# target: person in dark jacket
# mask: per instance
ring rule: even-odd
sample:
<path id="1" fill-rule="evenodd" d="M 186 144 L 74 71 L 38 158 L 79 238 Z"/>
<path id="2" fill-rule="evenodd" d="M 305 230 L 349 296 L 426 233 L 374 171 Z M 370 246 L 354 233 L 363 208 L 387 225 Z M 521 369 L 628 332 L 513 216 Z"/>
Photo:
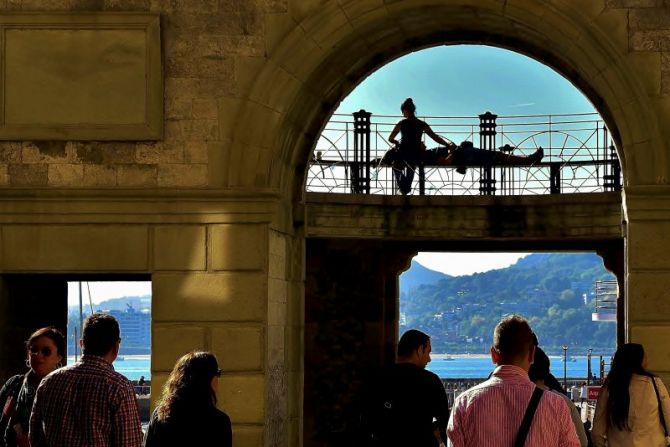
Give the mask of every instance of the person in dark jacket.
<path id="1" fill-rule="evenodd" d="M 163 390 L 161 399 L 152 415 L 144 440 L 144 447 L 151 447 L 172 445 L 177 446 L 192 446 L 208 445 L 220 447 L 232 447 L 232 434 L 230 418 L 216 407 L 217 400 L 216 395 L 221 373 L 215 356 L 209 352 L 191 352 L 180 358 L 174 367 Z"/>
<path id="2" fill-rule="evenodd" d="M 59 330 L 52 327 L 44 327 L 34 332 L 26 342 L 27 354 L 26 365 L 30 368 L 27 373 L 14 376 L 7 381 L 0 391 L 0 440 L 0 447 L 29 447 L 29 421 L 36 390 L 42 379 L 61 365 L 65 354 L 65 338 Z"/>

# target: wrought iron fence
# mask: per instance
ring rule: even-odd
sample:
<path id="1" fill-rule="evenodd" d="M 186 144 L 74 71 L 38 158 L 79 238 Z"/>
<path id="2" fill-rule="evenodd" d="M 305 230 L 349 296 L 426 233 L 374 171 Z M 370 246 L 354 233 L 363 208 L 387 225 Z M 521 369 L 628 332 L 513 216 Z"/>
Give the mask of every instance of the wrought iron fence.
<path id="1" fill-rule="evenodd" d="M 473 166 L 462 175 L 452 166 L 418 165 L 412 193 L 424 195 L 532 195 L 566 193 L 589 193 L 621 190 L 621 169 L 614 145 L 605 124 L 596 113 L 576 114 L 497 116 L 488 112 L 477 117 L 419 117 L 431 125 L 435 132 L 457 143 L 467 141 L 484 150 L 498 150 L 508 144 L 513 155 L 529 155 L 542 146 L 545 155 L 542 161 L 529 166 L 513 165 Z M 352 115 L 334 115 L 320 136 L 310 162 L 306 187 L 309 192 L 381 194 L 398 194 L 392 167 L 382 161 L 384 154 L 393 147 L 386 139 L 400 116 L 376 115 L 362 110 Z"/>

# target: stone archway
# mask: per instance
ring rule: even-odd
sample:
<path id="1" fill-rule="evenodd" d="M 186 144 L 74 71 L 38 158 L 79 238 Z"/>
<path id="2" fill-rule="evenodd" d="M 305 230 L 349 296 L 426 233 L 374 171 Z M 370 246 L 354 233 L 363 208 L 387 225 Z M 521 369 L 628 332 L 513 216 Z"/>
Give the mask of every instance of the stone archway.
<path id="1" fill-rule="evenodd" d="M 668 132 L 661 125 L 670 115 L 669 97 L 659 97 L 660 53 L 634 52 L 629 47 L 628 10 L 599 1 L 585 3 L 574 0 L 535 1 L 463 0 L 443 1 L 423 0 L 382 3 L 372 0 L 351 2 L 292 3 L 290 14 L 273 16 L 267 23 L 267 57 L 260 68 L 254 61 L 239 70 L 255 73 L 248 89 L 248 99 L 229 102 L 235 118 L 222 129 L 235 148 L 232 159 L 259 168 L 239 171 L 239 163 L 231 163 L 229 176 L 233 185 L 256 185 L 262 178 L 272 190 L 279 191 L 286 210 L 279 222 L 293 242 L 293 266 L 304 263 L 304 182 L 307 162 L 314 142 L 337 103 L 372 71 L 391 60 L 413 50 L 446 43 L 476 43 L 494 45 L 521 52 L 556 69 L 580 88 L 602 114 L 616 141 L 625 177 L 624 214 L 627 243 L 626 262 L 628 309 L 626 338 L 646 341 L 670 334 L 670 310 L 663 302 L 663 285 L 670 281 L 670 261 L 662 261 L 664 245 L 653 243 L 670 229 L 668 224 L 670 204 L 670 191 L 664 185 L 670 176 L 667 154 Z M 299 311 L 289 318 L 295 326 L 289 349 L 293 358 L 302 358 L 304 346 L 300 339 L 302 317 Z M 660 347 L 654 353 L 661 359 L 654 370 L 670 375 L 670 355 Z M 301 303 L 305 296 L 298 280 L 289 291 L 290 299 Z M 288 381 L 290 390 L 300 388 L 302 365 L 297 364 L 296 376 Z M 300 409 L 291 416 L 301 420 Z M 258 127 L 245 125 L 246 121 L 258 123 Z M 274 343 L 269 333 L 269 347 Z"/>

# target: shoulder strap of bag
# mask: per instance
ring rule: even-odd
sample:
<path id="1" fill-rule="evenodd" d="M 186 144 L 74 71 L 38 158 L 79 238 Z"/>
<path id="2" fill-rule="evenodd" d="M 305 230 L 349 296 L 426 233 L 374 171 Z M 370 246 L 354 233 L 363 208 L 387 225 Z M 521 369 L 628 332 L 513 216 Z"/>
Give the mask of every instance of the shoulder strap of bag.
<path id="1" fill-rule="evenodd" d="M 520 427 L 518 432 L 514 446 L 517 447 L 523 447 L 525 443 L 532 421 L 541 397 L 544 391 L 544 390 L 536 386 L 532 395 L 525 413 Z"/>
<path id="2" fill-rule="evenodd" d="M 662 406 L 659 393 L 656 382 L 656 378 L 652 376 L 653 377 L 651 377 L 657 400 L 659 412 L 660 421 L 663 428 L 665 437 L 667 438 L 668 436 L 668 430 L 666 424 Z"/>

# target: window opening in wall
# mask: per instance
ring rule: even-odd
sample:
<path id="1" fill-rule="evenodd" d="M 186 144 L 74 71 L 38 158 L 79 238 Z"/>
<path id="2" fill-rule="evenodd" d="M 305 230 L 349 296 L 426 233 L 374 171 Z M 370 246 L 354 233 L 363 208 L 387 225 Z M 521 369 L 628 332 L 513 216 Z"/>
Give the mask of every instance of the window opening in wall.
<path id="1" fill-rule="evenodd" d="M 68 281 L 68 335 L 68 364 L 72 364 L 81 354 L 79 342 L 83 322 L 88 315 L 99 312 L 113 315 L 119 323 L 122 338 L 119 354 L 113 365 L 116 371 L 122 374 L 134 383 L 139 400 L 142 419 L 148 421 L 149 398 L 151 390 L 151 281 Z"/>
<path id="2" fill-rule="evenodd" d="M 314 148 L 307 176 L 306 191 L 326 193 L 438 195 L 524 195 L 609 192 L 621 190 L 621 168 L 610 132 L 598 112 L 580 90 L 553 69 L 533 59 L 513 51 L 482 45 L 445 45 L 413 52 L 384 65 L 361 82 L 339 105 L 325 126 Z M 420 135 L 420 141 L 410 144 L 402 140 L 402 132 L 391 138 L 394 127 L 402 120 L 401 105 L 407 98 L 413 98 L 417 118 L 427 123 L 435 134 L 462 147 L 450 158 L 444 144 L 411 126 L 405 127 L 412 143 Z"/>
<path id="3" fill-rule="evenodd" d="M 615 276 L 604 267 L 602 258 L 594 253 L 422 253 L 412 260 L 410 268 L 400 276 L 400 304 L 399 329 L 400 335 L 409 329 L 418 329 L 431 336 L 432 360 L 427 367 L 442 379 L 452 399 L 465 389 L 486 379 L 494 368 L 489 352 L 494 327 L 503 315 L 518 314 L 528 319 L 539 340 L 539 346 L 550 356 L 552 373 L 570 392 L 583 384 L 598 386 L 609 369 L 610 360 L 616 347 L 616 301 L 617 289 Z"/>

